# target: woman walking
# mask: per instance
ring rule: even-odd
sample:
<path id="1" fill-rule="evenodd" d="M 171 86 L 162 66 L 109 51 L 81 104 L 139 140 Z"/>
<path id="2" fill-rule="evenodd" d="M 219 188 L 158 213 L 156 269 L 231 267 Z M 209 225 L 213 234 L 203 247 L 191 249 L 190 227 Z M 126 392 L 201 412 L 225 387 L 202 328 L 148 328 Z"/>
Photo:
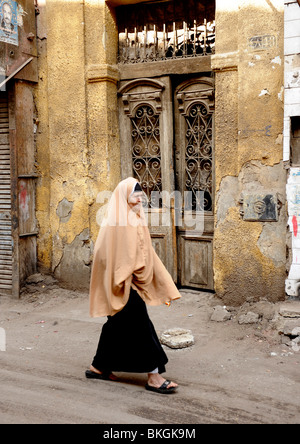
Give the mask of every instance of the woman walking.
<path id="1" fill-rule="evenodd" d="M 175 392 L 177 384 L 163 378 L 160 374 L 166 372 L 165 365 L 169 361 L 161 346 L 153 325 L 148 315 L 146 304 L 151 305 L 169 304 L 173 300 L 181 297 L 171 277 L 153 249 L 142 206 L 142 188 L 135 178 L 128 178 L 119 183 L 112 196 L 95 245 L 90 287 L 90 316 L 95 317 L 107 316 L 108 320 L 103 326 L 96 354 L 90 368 L 86 373 L 86 378 L 117 380 L 116 376 L 111 372 L 122 372 L 147 373 L 149 377 L 145 389 L 165 394 Z"/>

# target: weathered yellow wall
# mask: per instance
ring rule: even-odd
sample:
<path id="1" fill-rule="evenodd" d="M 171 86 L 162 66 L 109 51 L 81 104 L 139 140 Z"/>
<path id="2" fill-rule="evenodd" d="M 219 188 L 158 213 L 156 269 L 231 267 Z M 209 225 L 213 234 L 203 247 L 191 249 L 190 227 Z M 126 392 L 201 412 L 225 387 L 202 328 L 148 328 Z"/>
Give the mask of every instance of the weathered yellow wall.
<path id="1" fill-rule="evenodd" d="M 86 0 L 85 6 L 86 37 L 85 41 L 87 84 L 87 99 L 88 113 L 87 117 L 89 153 L 89 179 L 88 184 L 90 204 L 90 220 L 92 237 L 94 241 L 99 229 L 97 222 L 97 213 L 100 205 L 94 200 L 100 191 L 113 190 L 120 180 L 120 156 L 117 105 L 117 83 L 119 76 L 116 61 L 118 37 L 115 20 L 113 15 L 114 11 L 109 9 L 103 0 Z"/>
<path id="2" fill-rule="evenodd" d="M 36 164 L 39 177 L 37 184 L 36 203 L 36 215 L 39 227 L 39 232 L 37 248 L 38 248 L 38 260 L 39 268 L 43 271 L 51 270 L 52 258 L 52 234 L 50 228 L 50 189 L 51 185 L 50 174 L 49 130 L 48 129 L 48 82 L 47 47 L 46 43 L 47 29 L 46 10 L 44 5 L 40 5 L 37 17 L 37 27 L 38 63 L 38 72 L 39 70 L 38 83 L 35 92 L 35 100 L 38 116 L 36 137 L 37 151 L 36 156 L 37 164 Z"/>
<path id="3" fill-rule="evenodd" d="M 213 59 L 216 81 L 215 150 L 216 178 L 216 218 L 214 244 L 214 269 L 216 294 L 228 304 L 239 304 L 247 300 L 257 300 L 265 297 L 271 300 L 284 299 L 286 218 L 285 205 L 281 208 L 279 222 L 247 222 L 241 218 L 239 201 L 243 195 L 278 193 L 282 202 L 285 202 L 285 172 L 282 161 L 283 105 L 282 101 L 283 71 L 283 6 L 279 0 L 271 0 L 267 2 L 263 0 L 233 2 L 229 0 L 217 1 L 216 24 L 216 54 Z M 262 49 L 253 49 L 248 42 L 251 37 L 269 35 L 276 37 L 276 46 Z"/>
<path id="4" fill-rule="evenodd" d="M 97 235 L 99 227 L 96 222 L 96 214 L 99 206 L 96 202 L 97 195 L 101 189 L 112 189 L 120 178 L 116 94 L 117 71 L 114 66 L 116 62 L 116 51 L 111 41 L 117 42 L 115 24 L 110 11 L 103 0 L 47 0 L 46 7 L 41 7 L 39 32 L 46 35 L 45 43 L 40 45 L 40 74 L 43 78 L 37 91 L 37 99 L 40 123 L 37 144 L 37 153 L 38 167 L 41 173 L 37 194 L 37 214 L 40 230 L 38 248 L 38 256 L 41 269 L 51 270 L 62 281 L 77 288 L 87 287 L 89 281 L 90 263 L 93 244 Z"/>
<path id="5" fill-rule="evenodd" d="M 214 268 L 215 290 L 225 303 L 240 304 L 245 300 L 264 298 L 275 300 L 284 298 L 286 217 L 285 200 L 285 171 L 282 163 L 283 97 L 283 6 L 281 0 L 216 0 L 216 53 L 212 58 L 212 67 L 215 72 L 216 89 L 215 140 L 216 202 L 215 209 Z M 120 155 L 117 110 L 117 92 L 118 70 L 116 65 L 117 43 L 117 31 L 113 11 L 101 0 L 48 0 L 41 14 L 39 33 L 45 30 L 45 39 L 40 42 L 40 80 L 37 92 L 38 113 L 40 121 L 37 142 L 37 159 L 41 175 L 37 192 L 37 215 L 39 223 L 38 258 L 40 266 L 54 272 L 61 281 L 79 287 L 88 285 L 92 248 L 99 229 L 96 218 L 100 205 L 96 200 L 100 191 L 113 189 L 120 179 Z M 278 193 L 283 204 L 278 222 L 245 222 L 241 216 L 239 201 L 243 194 Z M 249 44 L 250 37 L 268 35 L 276 37 L 276 46 L 262 49 L 252 49 Z"/>

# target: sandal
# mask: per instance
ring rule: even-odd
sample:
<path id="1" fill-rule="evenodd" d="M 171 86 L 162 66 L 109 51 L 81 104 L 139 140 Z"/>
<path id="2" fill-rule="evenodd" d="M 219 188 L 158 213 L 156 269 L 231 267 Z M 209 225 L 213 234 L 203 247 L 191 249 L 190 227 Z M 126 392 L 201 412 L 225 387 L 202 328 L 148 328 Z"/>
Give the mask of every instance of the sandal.
<path id="1" fill-rule="evenodd" d="M 176 392 L 177 387 L 172 387 L 168 388 L 168 385 L 172 382 L 168 380 L 166 380 L 159 388 L 152 386 L 151 386 L 148 384 L 146 384 L 145 389 L 151 391 L 156 392 L 161 394 L 165 394 L 174 393 L 175 390 Z"/>
<path id="2" fill-rule="evenodd" d="M 114 381 L 115 379 L 114 375 L 111 373 L 97 373 L 90 370 L 86 370 L 85 374 L 86 376 L 86 378 L 91 379 L 109 380 L 110 380 Z"/>

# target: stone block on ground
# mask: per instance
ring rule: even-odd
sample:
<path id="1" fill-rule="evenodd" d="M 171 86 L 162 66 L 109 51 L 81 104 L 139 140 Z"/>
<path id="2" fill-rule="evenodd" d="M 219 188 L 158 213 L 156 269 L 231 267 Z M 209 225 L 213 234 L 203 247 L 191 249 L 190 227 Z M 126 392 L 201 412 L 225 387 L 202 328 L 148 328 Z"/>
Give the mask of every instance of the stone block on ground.
<path id="1" fill-rule="evenodd" d="M 194 337 L 192 334 L 191 330 L 188 330 L 180 328 L 175 328 L 167 330 L 161 335 L 160 340 L 162 344 L 174 349 L 179 349 L 188 347 L 194 344 Z"/>

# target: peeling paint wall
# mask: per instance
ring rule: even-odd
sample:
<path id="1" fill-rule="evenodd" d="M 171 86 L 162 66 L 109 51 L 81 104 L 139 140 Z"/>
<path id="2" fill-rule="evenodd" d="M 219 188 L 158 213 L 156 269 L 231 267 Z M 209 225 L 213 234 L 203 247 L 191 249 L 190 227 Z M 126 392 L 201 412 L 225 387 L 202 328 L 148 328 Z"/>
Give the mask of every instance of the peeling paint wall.
<path id="1" fill-rule="evenodd" d="M 283 120 L 283 104 L 282 99 L 283 77 L 283 5 L 279 0 L 261 1 L 241 1 L 218 0 L 216 4 L 216 53 L 213 57 L 212 66 L 215 72 L 216 82 L 215 141 L 216 192 L 214 252 L 214 272 L 216 293 L 227 304 L 239 305 L 245 301 L 264 299 L 275 301 L 285 298 L 284 283 L 286 274 L 286 213 L 285 192 L 286 172 L 282 160 Z M 260 203 L 261 196 L 275 195 L 278 214 L 277 220 L 260 220 L 259 209 L 252 220 L 247 220 L 244 216 L 243 199 L 248 198 Z"/>
<path id="2" fill-rule="evenodd" d="M 118 73 L 115 64 L 117 39 L 114 19 L 104 0 L 72 0 L 67 2 L 62 0 L 38 1 L 39 83 L 36 94 L 38 106 L 39 123 L 37 135 L 37 166 L 40 174 L 37 192 L 37 216 L 39 223 L 38 258 L 40 270 L 53 272 L 61 282 L 73 287 L 88 287 L 89 283 L 90 259 L 99 228 L 95 217 L 100 205 L 96 201 L 97 194 L 103 189 L 112 189 L 120 179 L 120 166 L 116 99 Z"/>

